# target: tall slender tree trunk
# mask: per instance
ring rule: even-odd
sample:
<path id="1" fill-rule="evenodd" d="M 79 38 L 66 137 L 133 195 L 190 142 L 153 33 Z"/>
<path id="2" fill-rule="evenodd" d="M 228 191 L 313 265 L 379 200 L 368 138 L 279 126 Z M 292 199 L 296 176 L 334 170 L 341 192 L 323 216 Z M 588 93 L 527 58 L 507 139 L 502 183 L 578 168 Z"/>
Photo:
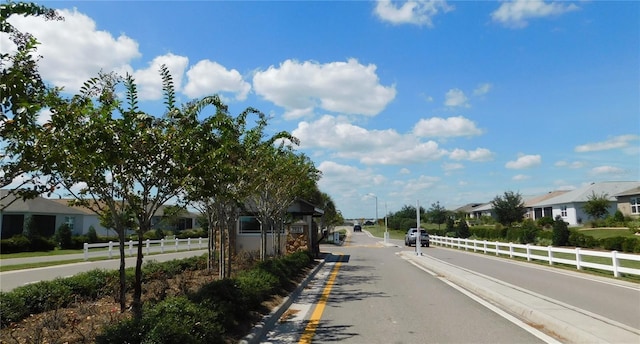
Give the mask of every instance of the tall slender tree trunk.
<path id="1" fill-rule="evenodd" d="M 125 271 L 126 267 L 125 260 L 125 237 L 124 228 L 120 228 L 117 232 L 118 232 L 119 244 L 120 262 L 119 271 L 119 283 L 120 287 L 119 294 L 120 312 L 123 313 L 126 309 L 126 275 Z"/>
<path id="2" fill-rule="evenodd" d="M 142 273 L 143 251 L 143 234 L 144 232 L 141 227 L 138 237 L 137 257 L 136 261 L 135 272 L 135 276 L 134 291 L 132 305 L 133 316 L 135 320 L 142 320 L 142 303 L 141 299 L 142 293 Z"/>

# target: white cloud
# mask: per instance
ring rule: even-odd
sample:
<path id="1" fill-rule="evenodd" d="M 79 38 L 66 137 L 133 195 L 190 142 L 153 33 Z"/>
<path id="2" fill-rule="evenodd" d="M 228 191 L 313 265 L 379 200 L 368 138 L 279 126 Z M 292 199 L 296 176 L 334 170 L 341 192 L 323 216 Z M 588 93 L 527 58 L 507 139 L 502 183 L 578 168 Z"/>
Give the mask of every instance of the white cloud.
<path id="1" fill-rule="evenodd" d="M 492 86 L 492 84 L 488 83 L 484 83 L 479 85 L 478 86 L 473 92 L 474 96 L 482 96 L 486 94 L 491 90 Z"/>
<path id="2" fill-rule="evenodd" d="M 575 169 L 581 168 L 585 166 L 585 163 L 580 161 L 575 161 L 571 162 L 565 161 L 557 161 L 555 164 L 555 166 L 560 167 L 565 167 Z"/>
<path id="3" fill-rule="evenodd" d="M 242 75 L 235 69 L 228 70 L 223 66 L 215 62 L 208 60 L 201 60 L 193 66 L 187 71 L 187 81 L 183 93 L 192 98 L 200 97 L 215 94 L 222 92 L 229 92 L 234 93 L 237 100 L 245 100 L 251 88 L 250 84 L 244 81 Z"/>
<path id="4" fill-rule="evenodd" d="M 373 64 L 365 65 L 360 64 L 356 59 L 350 59 L 346 62 L 336 62 L 321 64 L 312 61 L 300 62 L 293 60 L 287 60 L 278 67 L 271 66 L 267 70 L 256 72 L 253 79 L 253 85 L 256 93 L 279 106 L 284 107 L 288 112 L 287 118 L 294 118 L 294 114 L 302 109 L 306 113 L 311 109 L 318 107 L 329 111 L 347 114 L 357 114 L 373 116 L 381 112 L 395 97 L 396 93 L 395 86 L 387 87 L 380 85 L 378 77 L 375 72 L 377 67 Z"/>
<path id="5" fill-rule="evenodd" d="M 141 56 L 137 42 L 124 34 L 114 38 L 110 32 L 98 30 L 94 20 L 76 10 L 63 9 L 58 12 L 64 17 L 64 21 L 45 21 L 42 17 L 24 16 L 11 16 L 9 21 L 21 31 L 33 34 L 41 44 L 38 47 L 38 54 L 44 56 L 39 62 L 39 70 L 44 79 L 56 86 L 64 87 L 66 92 L 76 93 L 85 81 L 96 76 L 101 70 L 122 73 L 131 70 L 130 61 Z"/>
<path id="6" fill-rule="evenodd" d="M 411 173 L 409 169 L 407 168 L 402 168 L 399 173 L 405 175 L 409 174 Z"/>
<path id="7" fill-rule="evenodd" d="M 461 149 L 455 149 L 449 153 L 449 158 L 453 160 L 466 160 L 470 161 L 479 162 L 489 161 L 493 159 L 494 154 L 489 150 L 485 148 L 478 148 L 472 151 L 469 151 Z"/>
<path id="8" fill-rule="evenodd" d="M 498 9 L 491 14 L 493 21 L 498 22 L 508 27 L 517 28 L 522 28 L 528 25 L 528 19 L 541 18 L 560 15 L 567 12 L 578 10 L 580 8 L 574 4 L 568 4 L 554 1 L 548 2 L 541 0 L 514 0 L 516 1 L 503 2 Z"/>
<path id="9" fill-rule="evenodd" d="M 625 170 L 622 169 L 617 167 L 611 166 L 599 166 L 594 168 L 589 172 L 593 175 L 620 175 L 625 173 Z"/>
<path id="10" fill-rule="evenodd" d="M 451 89 L 446 93 L 445 98 L 445 105 L 451 107 L 469 107 L 468 99 L 462 90 L 455 88 L 457 89 Z"/>
<path id="11" fill-rule="evenodd" d="M 348 194 L 359 188 L 374 185 L 379 185 L 385 182 L 386 178 L 379 174 L 374 173 L 371 169 L 360 169 L 353 166 L 341 164 L 331 161 L 323 161 L 317 167 L 322 173 L 322 177 L 319 182 L 319 185 L 323 190 L 328 189 L 336 191 L 336 194 Z"/>
<path id="12" fill-rule="evenodd" d="M 392 129 L 382 130 L 370 130 L 351 124 L 344 118 L 327 115 L 313 122 L 301 121 L 296 128 L 291 133 L 300 140 L 300 148 L 323 148 L 332 150 L 334 156 L 347 159 L 356 159 L 365 164 L 377 164 L 394 165 L 435 160 L 440 158 L 447 153 L 437 145 L 435 141 L 430 141 L 423 142 L 413 135 L 402 135 Z"/>
<path id="13" fill-rule="evenodd" d="M 512 177 L 512 180 L 517 181 L 521 181 L 526 180 L 531 178 L 530 176 L 522 174 L 519 174 Z"/>
<path id="14" fill-rule="evenodd" d="M 398 6 L 390 0 L 381 0 L 377 2 L 374 12 L 380 19 L 396 24 L 407 24 L 424 25 L 429 27 L 433 27 L 433 22 L 432 18 L 441 12 L 446 13 L 453 10 L 455 7 L 448 5 L 444 0 L 412 0 L 404 2 L 402 5 Z"/>
<path id="15" fill-rule="evenodd" d="M 622 135 L 611 138 L 605 141 L 593 143 L 589 143 L 575 147 L 575 152 L 585 152 L 600 151 L 628 147 L 631 141 L 635 141 L 640 139 L 640 136 L 636 135 L 628 134 L 630 135 Z"/>
<path id="16" fill-rule="evenodd" d="M 464 167 L 464 165 L 460 163 L 444 163 L 442 166 L 443 169 L 447 174 L 453 171 L 463 169 Z"/>
<path id="17" fill-rule="evenodd" d="M 176 91 L 180 91 L 184 72 L 188 64 L 188 58 L 183 56 L 176 55 L 169 53 L 164 55 L 155 57 L 146 69 L 140 69 L 133 72 L 133 76 L 138 87 L 138 93 L 141 100 L 156 100 L 162 98 L 162 78 L 160 72 L 160 67 L 164 64 L 169 71 L 172 77 L 174 85 Z"/>
<path id="18" fill-rule="evenodd" d="M 404 185 L 404 194 L 418 194 L 422 191 L 428 190 L 429 189 L 436 185 L 436 183 L 440 181 L 440 178 L 436 177 L 422 175 L 416 179 L 408 180 Z"/>
<path id="19" fill-rule="evenodd" d="M 541 164 L 541 155 L 522 155 L 521 153 L 516 161 L 510 161 L 506 163 L 505 167 L 511 169 L 525 169 L 537 166 Z"/>
<path id="20" fill-rule="evenodd" d="M 475 123 L 464 117 L 459 116 L 457 117 L 442 118 L 436 117 L 425 119 L 420 119 L 418 123 L 414 126 L 413 132 L 416 136 L 423 137 L 447 137 L 470 136 L 479 135 L 483 132 L 476 127 Z"/>

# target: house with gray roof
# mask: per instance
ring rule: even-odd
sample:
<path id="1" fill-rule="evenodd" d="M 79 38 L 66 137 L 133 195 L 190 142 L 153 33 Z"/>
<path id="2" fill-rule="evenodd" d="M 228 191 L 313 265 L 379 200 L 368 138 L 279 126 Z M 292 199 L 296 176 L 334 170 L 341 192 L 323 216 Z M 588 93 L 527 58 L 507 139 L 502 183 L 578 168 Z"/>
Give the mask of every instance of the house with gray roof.
<path id="1" fill-rule="evenodd" d="M 640 218 L 640 187 L 635 187 L 614 195 L 617 199 L 617 207 L 623 215 L 628 216 L 635 218 Z"/>
<path id="2" fill-rule="evenodd" d="M 546 214 L 545 208 L 547 209 L 551 208 L 551 216 L 555 219 L 558 215 L 571 226 L 576 226 L 581 224 L 589 219 L 589 215 L 584 212 L 583 207 L 593 195 L 600 196 L 605 194 L 610 202 L 608 210 L 611 215 L 618 209 L 618 200 L 615 196 L 640 186 L 640 182 L 636 181 L 609 181 L 607 182 L 601 182 L 593 183 L 571 191 L 529 205 L 537 212 L 539 208 Z"/>

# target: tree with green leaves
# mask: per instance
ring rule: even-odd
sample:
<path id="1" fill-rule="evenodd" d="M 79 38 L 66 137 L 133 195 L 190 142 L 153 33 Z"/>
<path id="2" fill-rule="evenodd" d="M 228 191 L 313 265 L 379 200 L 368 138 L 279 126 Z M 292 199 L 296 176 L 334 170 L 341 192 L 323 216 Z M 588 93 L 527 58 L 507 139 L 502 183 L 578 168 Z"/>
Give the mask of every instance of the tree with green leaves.
<path id="1" fill-rule="evenodd" d="M 583 211 L 593 219 L 597 220 L 601 219 L 605 217 L 609 214 L 609 207 L 611 203 L 609 200 L 609 196 L 605 193 L 597 195 L 592 190 L 592 194 L 587 197 L 587 202 L 583 206 Z"/>
<path id="2" fill-rule="evenodd" d="M 39 57 L 36 56 L 38 40 L 28 32 L 21 32 L 8 21 L 11 16 L 29 16 L 42 17 L 48 20 L 61 20 L 62 18 L 52 9 L 32 3 L 8 1 L 0 5 L 0 33 L 5 34 L 16 48 L 10 53 L 10 47 L 4 47 L 0 53 L 0 171 L 0 189 L 16 182 L 17 186 L 11 192 L 0 195 L 0 214 L 7 207 L 19 197 L 7 197 L 13 194 L 25 199 L 35 197 L 42 193 L 50 190 L 50 185 L 40 182 L 41 175 L 37 169 L 36 163 L 39 152 L 34 146 L 36 141 L 35 136 L 38 129 L 36 121 L 39 112 L 46 107 L 46 95 L 51 89 L 44 82 L 39 72 L 37 64 Z"/>
<path id="3" fill-rule="evenodd" d="M 438 225 L 438 229 L 440 229 L 440 225 L 445 223 L 445 222 L 447 218 L 448 212 L 444 207 L 440 205 L 438 200 L 438 202 L 434 203 L 432 203 L 431 207 L 427 212 L 429 220 L 433 223 L 439 224 Z"/>
<path id="4" fill-rule="evenodd" d="M 120 103 L 116 96 L 116 86 L 122 81 L 114 73 L 100 75 L 87 81 L 78 94 L 69 99 L 64 98 L 55 93 L 50 94 L 49 104 L 52 115 L 50 121 L 44 124 L 38 140 L 37 148 L 42 155 L 42 162 L 39 167 L 40 171 L 49 176 L 54 184 L 62 187 L 73 200 L 70 205 L 83 207 L 92 211 L 99 216 L 102 223 L 115 230 L 119 239 L 120 267 L 120 284 L 119 297 L 121 312 L 126 311 L 125 250 L 125 231 L 132 226 L 133 215 L 127 207 L 123 196 L 129 188 L 122 179 L 126 165 L 131 161 L 129 147 L 123 140 L 122 119 L 115 118 L 114 113 L 120 111 Z"/>
<path id="5" fill-rule="evenodd" d="M 520 194 L 512 191 L 506 191 L 503 196 L 496 196 L 492 201 L 493 210 L 497 218 L 498 222 L 506 227 L 510 226 L 514 223 L 522 221 L 523 217 L 526 212 L 526 208 Z"/>
<path id="6" fill-rule="evenodd" d="M 455 228 L 456 236 L 460 238 L 467 238 L 470 236 L 470 232 L 469 227 L 465 219 L 461 219 L 458 223 Z"/>
<path id="7" fill-rule="evenodd" d="M 559 214 L 555 219 L 553 225 L 552 242 L 553 246 L 566 246 L 568 243 L 570 234 L 567 223 L 566 223 Z"/>

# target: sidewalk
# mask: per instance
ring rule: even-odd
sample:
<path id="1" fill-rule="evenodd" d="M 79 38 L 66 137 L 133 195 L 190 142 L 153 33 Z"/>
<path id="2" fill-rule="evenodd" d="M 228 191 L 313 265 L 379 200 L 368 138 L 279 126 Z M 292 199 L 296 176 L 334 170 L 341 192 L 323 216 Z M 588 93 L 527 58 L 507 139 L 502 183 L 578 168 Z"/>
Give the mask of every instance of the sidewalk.
<path id="1" fill-rule="evenodd" d="M 0 259 L 0 266 L 6 266 L 37 263 L 46 262 L 61 262 L 73 260 L 84 260 L 84 254 L 80 253 L 79 254 L 75 254 L 44 256 L 40 256 L 20 258 Z"/>

